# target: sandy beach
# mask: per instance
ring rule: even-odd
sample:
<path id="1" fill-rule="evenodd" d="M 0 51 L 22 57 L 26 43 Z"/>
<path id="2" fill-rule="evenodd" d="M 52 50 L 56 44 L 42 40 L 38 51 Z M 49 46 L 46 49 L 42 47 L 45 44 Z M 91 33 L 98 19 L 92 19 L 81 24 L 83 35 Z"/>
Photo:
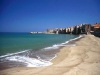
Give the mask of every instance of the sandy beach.
<path id="1" fill-rule="evenodd" d="M 76 46 L 66 46 L 60 49 L 60 52 L 59 52 L 57 57 L 50 62 L 53 62 L 53 65 L 46 67 L 36 68 L 20 67 L 13 68 L 9 69 L 3 70 L 0 71 L 0 75 L 100 75 L 100 38 L 96 37 L 93 35 L 82 35 L 85 37 L 75 42 Z"/>

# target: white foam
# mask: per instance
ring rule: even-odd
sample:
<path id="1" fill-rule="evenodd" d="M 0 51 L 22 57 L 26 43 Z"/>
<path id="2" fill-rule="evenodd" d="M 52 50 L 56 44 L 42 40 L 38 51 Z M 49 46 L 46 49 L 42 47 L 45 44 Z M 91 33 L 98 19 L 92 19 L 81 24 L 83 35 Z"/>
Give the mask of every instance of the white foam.
<path id="1" fill-rule="evenodd" d="M 66 43 L 61 43 L 62 45 L 67 43 L 65 42 Z"/>
<path id="2" fill-rule="evenodd" d="M 69 39 L 71 40 L 65 42 L 65 43 L 60 44 L 59 46 L 76 46 L 76 44 L 75 44 L 63 45 L 69 43 L 71 41 L 76 40 L 84 36 L 80 35 L 80 36 L 73 39 Z"/>
<path id="3" fill-rule="evenodd" d="M 71 40 L 64 42 L 66 43 L 56 44 L 55 45 L 48 47 L 47 47 L 42 50 L 46 50 L 57 49 L 61 46 L 77 46 L 75 44 L 65 45 L 63 44 L 67 44 L 69 42 L 80 38 L 84 36 L 80 35 L 79 37 L 73 39 L 69 39 Z"/>
<path id="4" fill-rule="evenodd" d="M 43 48 L 46 49 L 58 49 L 59 47 L 57 46 L 60 46 L 56 44 L 54 45 L 49 47 Z"/>
<path id="5" fill-rule="evenodd" d="M 69 42 L 77 39 L 78 39 L 84 36 L 81 35 L 80 36 L 73 39 L 69 39 L 71 40 L 64 42 L 66 43 L 56 44 L 52 46 L 41 49 L 42 50 L 46 50 L 44 51 L 48 50 L 57 49 L 61 46 L 76 46 L 76 44 L 65 45 Z"/>
<path id="6" fill-rule="evenodd" d="M 55 54 L 55 55 L 52 59 L 48 60 L 50 61 L 57 57 L 57 54 Z"/>
<path id="7" fill-rule="evenodd" d="M 65 45 L 68 46 L 76 46 L 76 44 L 71 44 L 69 45 Z"/>
<path id="8" fill-rule="evenodd" d="M 0 56 L 0 58 L 1 58 L 13 55 L 25 52 L 30 51 L 28 50 L 24 50 L 26 51 L 22 51 L 14 53 L 9 53 L 5 55 Z"/>
<path id="9" fill-rule="evenodd" d="M 84 36 L 80 35 L 80 36 L 73 39 L 69 39 L 71 40 L 65 42 L 66 44 L 71 41 L 76 40 Z M 73 45 L 72 44 L 72 46 L 73 46 Z"/>
<path id="10" fill-rule="evenodd" d="M 80 35 L 79 37 L 72 39 L 73 40 L 79 39 L 80 38 L 84 36 Z"/>
<path id="11" fill-rule="evenodd" d="M 10 61 L 14 61 L 21 62 L 27 64 L 27 67 L 42 67 L 52 65 L 52 63 L 48 61 L 43 60 L 39 58 L 39 59 L 27 57 L 25 56 L 12 56 L 10 57 L 6 57 L 5 59 Z"/>

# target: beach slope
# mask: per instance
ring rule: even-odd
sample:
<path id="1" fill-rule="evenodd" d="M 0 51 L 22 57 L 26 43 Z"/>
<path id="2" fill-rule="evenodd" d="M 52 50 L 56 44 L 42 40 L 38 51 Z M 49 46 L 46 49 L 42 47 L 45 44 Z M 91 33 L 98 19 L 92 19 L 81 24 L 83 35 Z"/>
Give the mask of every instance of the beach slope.
<path id="1" fill-rule="evenodd" d="M 96 37 L 93 35 L 83 35 L 83 38 L 75 42 L 76 46 L 66 46 L 62 48 L 61 48 L 60 52 L 59 52 L 57 57 L 51 61 L 51 62 L 55 63 L 52 65 L 47 67 L 35 68 L 20 67 L 14 68 L 3 70 L 0 71 L 0 75 L 100 75 L 100 38 Z"/>

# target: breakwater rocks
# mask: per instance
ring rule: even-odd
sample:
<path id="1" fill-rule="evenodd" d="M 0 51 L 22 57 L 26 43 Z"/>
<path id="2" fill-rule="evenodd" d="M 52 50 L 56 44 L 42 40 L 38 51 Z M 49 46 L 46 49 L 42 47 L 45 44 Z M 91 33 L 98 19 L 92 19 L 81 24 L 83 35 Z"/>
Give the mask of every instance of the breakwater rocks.
<path id="1" fill-rule="evenodd" d="M 47 29 L 47 33 L 61 34 L 90 34 L 91 31 L 94 31 L 94 27 L 90 24 L 79 24 L 81 25 L 71 26 L 73 27 L 61 28 L 51 29 Z"/>

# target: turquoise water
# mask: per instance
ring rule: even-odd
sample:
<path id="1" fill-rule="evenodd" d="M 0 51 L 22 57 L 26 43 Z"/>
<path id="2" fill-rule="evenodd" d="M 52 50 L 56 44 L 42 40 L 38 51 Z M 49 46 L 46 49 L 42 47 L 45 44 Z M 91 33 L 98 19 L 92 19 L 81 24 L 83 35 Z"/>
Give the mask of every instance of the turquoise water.
<path id="1" fill-rule="evenodd" d="M 71 45 L 72 47 L 74 43 L 69 43 L 68 45 L 68 42 L 73 40 L 81 38 L 81 37 L 77 35 L 65 34 L 37 34 L 21 33 L 10 33 L 12 32 L 8 33 L 5 32 L 1 33 L 0 34 L 0 70 L 14 67 L 40 67 L 49 66 L 53 64 L 51 61 L 53 59 L 56 57 L 57 57 L 57 53 L 59 52 L 59 48 L 62 46 L 66 46 Z"/>
<path id="2" fill-rule="evenodd" d="M 3 55 L 5 55 L 9 53 L 13 53 L 26 50 L 35 50 L 45 48 L 53 45 L 56 44 L 64 43 L 64 42 L 77 37 L 78 35 L 63 34 L 36 34 L 22 33 L 12 33 L 8 32 L 10 33 L 2 32 L 0 34 L 0 56 Z"/>

